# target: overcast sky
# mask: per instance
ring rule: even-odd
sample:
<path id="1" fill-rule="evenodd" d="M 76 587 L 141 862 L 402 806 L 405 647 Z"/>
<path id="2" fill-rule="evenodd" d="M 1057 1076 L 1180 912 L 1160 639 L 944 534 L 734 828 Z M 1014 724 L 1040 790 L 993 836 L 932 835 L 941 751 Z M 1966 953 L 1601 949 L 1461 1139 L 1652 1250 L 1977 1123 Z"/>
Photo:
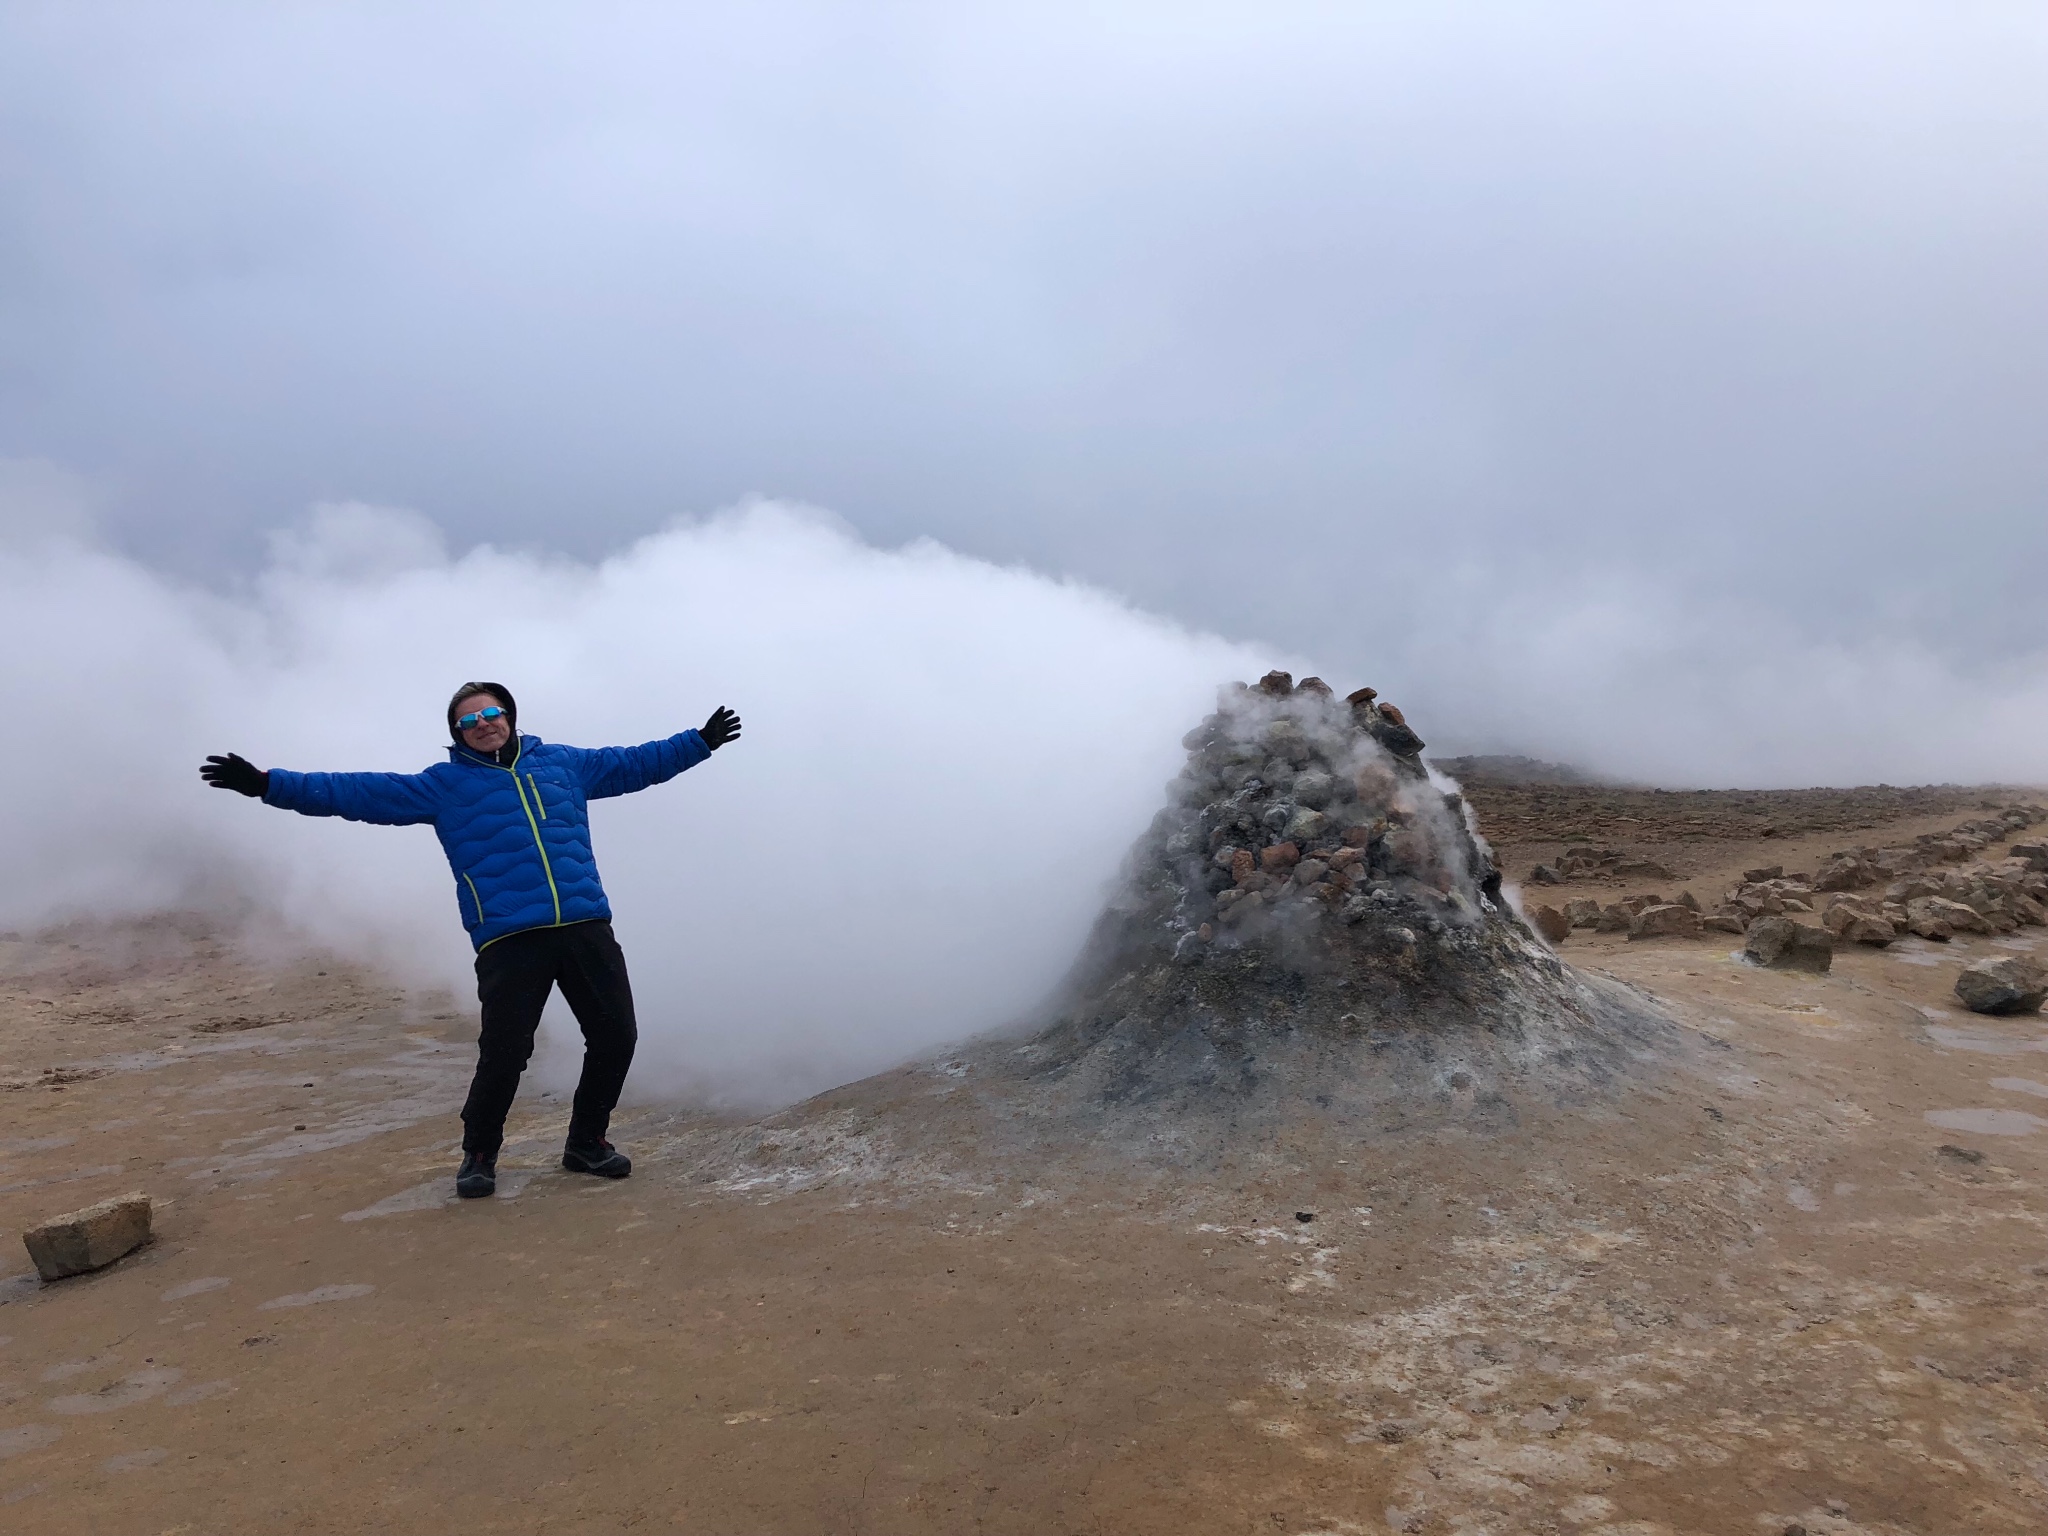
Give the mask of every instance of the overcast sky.
<path id="1" fill-rule="evenodd" d="M 47 461 L 91 482 L 110 538 L 161 568 L 229 582 L 312 503 L 346 499 L 419 510 L 450 536 L 597 557 L 664 524 L 760 494 L 825 506 L 884 546 L 927 534 L 965 552 L 1090 579 L 1187 623 L 1307 656 L 1349 681 L 1433 678 L 1427 654 L 1509 656 L 1532 625 L 1544 666 L 1569 665 L 1574 632 L 1612 664 L 1642 626 L 1662 648 L 1848 657 L 1875 688 L 1895 647 L 1963 684 L 2035 686 L 2048 662 L 2048 11 L 2037 4 L 1716 4 L 1699 5 L 370 6 L 0 4 L 0 457 Z M 1474 744 L 1552 746 L 1497 700 L 1543 684 L 1506 660 L 1485 699 L 1437 705 Z"/>

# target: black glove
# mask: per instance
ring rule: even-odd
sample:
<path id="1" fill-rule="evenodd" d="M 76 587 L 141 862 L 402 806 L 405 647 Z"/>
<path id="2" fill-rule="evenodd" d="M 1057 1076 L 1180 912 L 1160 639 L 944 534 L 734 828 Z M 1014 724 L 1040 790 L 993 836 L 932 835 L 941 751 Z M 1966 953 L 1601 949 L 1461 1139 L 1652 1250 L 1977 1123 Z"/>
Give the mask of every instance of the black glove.
<path id="1" fill-rule="evenodd" d="M 709 748 L 714 751 L 728 742 L 737 739 L 741 733 L 741 721 L 739 716 L 727 707 L 721 705 L 712 714 L 701 729 L 700 733 Z"/>
<path id="2" fill-rule="evenodd" d="M 267 792 L 269 773 L 258 769 L 237 753 L 224 756 L 209 755 L 199 771 L 203 779 L 215 788 L 229 790 L 251 797 L 261 797 Z"/>

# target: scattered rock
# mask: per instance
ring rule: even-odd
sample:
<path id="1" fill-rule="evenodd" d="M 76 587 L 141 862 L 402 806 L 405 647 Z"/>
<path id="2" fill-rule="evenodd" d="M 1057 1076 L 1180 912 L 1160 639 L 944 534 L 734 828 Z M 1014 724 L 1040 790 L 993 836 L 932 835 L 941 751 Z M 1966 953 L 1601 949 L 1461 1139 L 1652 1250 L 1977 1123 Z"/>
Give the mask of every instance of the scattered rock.
<path id="1" fill-rule="evenodd" d="M 1745 870 L 1743 874 L 1744 883 L 1759 883 L 1780 878 L 1784 873 L 1782 864 Z"/>
<path id="2" fill-rule="evenodd" d="M 1668 937 L 1691 938 L 1698 937 L 1702 930 L 1701 918 L 1697 910 L 1675 903 L 1645 907 L 1637 913 L 1628 930 L 1630 941 Z"/>
<path id="3" fill-rule="evenodd" d="M 1682 891 L 1676 899 L 1678 904 L 1697 912 L 1701 910 L 1699 902 L 1688 889 Z"/>
<path id="4" fill-rule="evenodd" d="M 1553 944 L 1563 941 L 1570 934 L 1573 924 L 1564 913 L 1549 905 L 1539 905 L 1529 913 L 1532 924 L 1541 936 Z"/>
<path id="5" fill-rule="evenodd" d="M 1725 912 L 1706 915 L 1702 920 L 1703 927 L 1707 929 L 1739 935 L 1746 932 L 1746 922 L 1740 915 Z"/>
<path id="6" fill-rule="evenodd" d="M 1798 924 L 1784 917 L 1763 917 L 1750 924 L 1745 934 L 1745 952 L 1752 961 L 1766 968 L 1800 970 L 1818 974 L 1828 973 L 1832 965 L 1833 939 L 1826 931 Z"/>
<path id="7" fill-rule="evenodd" d="M 2009 850 L 2009 856 L 2025 861 L 2033 871 L 2048 873 L 2048 842 L 2029 842 L 2025 843 L 2014 843 Z"/>
<path id="8" fill-rule="evenodd" d="M 1528 877 L 1529 883 L 1544 885 L 1557 885 L 1565 883 L 1565 877 L 1555 868 L 1546 864 L 1538 864 L 1532 868 Z"/>
<path id="9" fill-rule="evenodd" d="M 1890 943 L 1898 936 L 1893 924 L 1881 917 L 1868 913 L 1846 902 L 1829 906 L 1822 918 L 1823 925 L 1839 942 L 1868 944 L 1881 947 Z"/>
<path id="10" fill-rule="evenodd" d="M 1269 695 L 1284 697 L 1294 692 L 1291 673 L 1276 669 L 1270 671 L 1261 678 L 1257 686 L 1260 691 Z"/>
<path id="11" fill-rule="evenodd" d="M 1596 931 L 1602 933 L 1627 932 L 1634 920 L 1634 912 L 1624 903 L 1615 903 L 1602 908 L 1595 926 Z"/>
<path id="12" fill-rule="evenodd" d="M 2039 1010 L 2048 995 L 2048 973 L 2036 964 L 2017 955 L 1974 962 L 1964 967 L 1956 982 L 1955 995 L 1973 1012 L 1996 1015 L 2030 1013 Z"/>
<path id="13" fill-rule="evenodd" d="M 1673 872 L 1652 860 L 1638 859 L 1623 862 L 1615 867 L 1614 873 L 1624 878 L 1663 879 L 1673 878 Z"/>
<path id="14" fill-rule="evenodd" d="M 1985 918 L 1974 909 L 1962 903 L 1935 896 L 1914 898 L 1906 903 L 1908 928 L 1922 937 L 1944 941 L 1957 932 L 1989 933 L 1991 929 Z"/>
<path id="15" fill-rule="evenodd" d="M 1566 902 L 1564 913 L 1573 928 L 1596 928 L 1601 914 L 1601 907 L 1599 901 L 1589 898 L 1580 898 Z"/>
<path id="16" fill-rule="evenodd" d="M 1978 1165 L 1984 1163 L 1985 1155 L 1981 1150 L 1965 1148 L 1951 1144 L 1942 1144 L 1937 1149 L 1937 1154 L 1973 1165 Z"/>
<path id="17" fill-rule="evenodd" d="M 151 1234 L 152 1202 L 147 1194 L 135 1193 L 105 1200 L 76 1212 L 54 1218 L 24 1233 L 24 1242 L 40 1276 L 47 1282 L 103 1268 L 146 1242 Z"/>

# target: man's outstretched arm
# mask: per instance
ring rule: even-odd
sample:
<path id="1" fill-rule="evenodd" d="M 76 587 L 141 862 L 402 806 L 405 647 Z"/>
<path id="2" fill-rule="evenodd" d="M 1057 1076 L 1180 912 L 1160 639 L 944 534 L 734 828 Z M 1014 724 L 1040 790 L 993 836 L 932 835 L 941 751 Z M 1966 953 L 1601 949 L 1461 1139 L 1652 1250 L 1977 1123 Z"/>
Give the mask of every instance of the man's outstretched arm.
<path id="1" fill-rule="evenodd" d="M 260 770 L 237 754 L 209 756 L 199 772 L 209 785 L 263 799 L 266 804 L 315 816 L 329 816 L 382 825 L 406 825 L 433 821 L 440 801 L 426 776 L 385 773 L 299 773 L 288 770 Z"/>
<path id="2" fill-rule="evenodd" d="M 712 752 L 740 736 L 741 724 L 738 714 L 721 705 L 700 730 L 687 730 L 672 737 L 638 746 L 580 750 L 579 761 L 586 797 L 594 799 L 630 793 L 667 780 L 707 759 Z"/>

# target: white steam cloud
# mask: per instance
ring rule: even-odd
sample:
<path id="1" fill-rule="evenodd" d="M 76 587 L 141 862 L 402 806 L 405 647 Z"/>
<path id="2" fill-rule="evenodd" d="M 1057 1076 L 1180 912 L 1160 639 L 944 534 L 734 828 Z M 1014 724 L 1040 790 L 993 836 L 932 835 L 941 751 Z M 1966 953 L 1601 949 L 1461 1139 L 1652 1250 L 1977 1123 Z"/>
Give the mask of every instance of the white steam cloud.
<path id="1" fill-rule="evenodd" d="M 338 503 L 274 539 L 263 571 L 231 595 L 185 585 L 94 542 L 87 486 L 57 467 L 0 460 L 0 623 L 9 750 L 0 755 L 1 924 L 247 899 L 286 926 L 419 979 L 472 986 L 450 878 L 431 832 L 301 818 L 203 788 L 194 770 L 204 754 L 235 749 L 265 767 L 418 771 L 444 751 L 441 710 L 453 685 L 482 675 L 514 688 L 525 729 L 576 745 L 644 741 L 699 722 L 720 702 L 745 715 L 744 739 L 671 784 L 593 807 L 595 845 L 635 976 L 645 1038 L 633 1090 L 769 1101 L 830 1085 L 1019 1015 L 1058 978 L 1182 758 L 1179 736 L 1213 707 L 1217 684 L 1277 665 L 1323 672 L 1340 691 L 1368 682 L 1405 708 L 1435 750 L 1520 750 L 1670 785 L 1971 781 L 2048 778 L 2048 656 L 2034 648 L 1992 666 L 1903 636 L 1830 646 L 1734 595 L 1712 605 L 1621 572 L 1537 594 L 1410 564 L 1362 582 L 1344 569 L 1300 571 L 1300 602 L 1351 617 L 1355 639 L 1314 663 L 1196 633 L 1091 587 L 968 558 L 929 541 L 881 551 L 823 512 L 764 502 L 669 528 L 597 563 L 483 547 L 452 557 L 437 526 L 415 513 Z M 542 1069 L 558 1080 L 571 1069 L 573 1029 L 556 1017 Z"/>
<path id="2" fill-rule="evenodd" d="M 577 745 L 645 741 L 700 722 L 720 702 L 743 712 L 745 738 L 670 784 L 592 807 L 595 845 L 634 977 L 644 1038 L 632 1088 L 641 1097 L 700 1091 L 761 1102 L 819 1089 L 1016 1016 L 1044 993 L 1076 951 L 1124 852 L 1181 762 L 1180 734 L 1212 706 L 1216 686 L 1273 660 L 1144 614 L 1101 591 L 963 557 L 929 542 L 881 552 L 818 512 L 764 503 L 663 531 L 594 566 L 484 547 L 450 559 L 434 526 L 413 513 L 330 505 L 274 544 L 268 569 L 234 599 L 181 587 L 20 507 L 51 499 L 17 477 L 12 534 L 0 523 L 0 637 L 15 660 L 3 689 L 13 748 L 0 761 L 0 827 L 12 876 L 0 890 L 0 923 L 21 926 L 76 911 L 143 911 L 243 890 L 292 927 L 417 979 L 473 987 L 449 876 L 433 833 L 304 818 L 204 788 L 195 771 L 204 753 L 237 750 L 266 768 L 417 771 L 443 755 L 445 696 L 466 677 L 495 677 L 517 692 L 523 729 Z M 546 1071 L 573 1072 L 573 1027 L 557 1017 Z"/>

